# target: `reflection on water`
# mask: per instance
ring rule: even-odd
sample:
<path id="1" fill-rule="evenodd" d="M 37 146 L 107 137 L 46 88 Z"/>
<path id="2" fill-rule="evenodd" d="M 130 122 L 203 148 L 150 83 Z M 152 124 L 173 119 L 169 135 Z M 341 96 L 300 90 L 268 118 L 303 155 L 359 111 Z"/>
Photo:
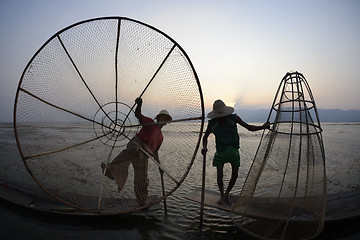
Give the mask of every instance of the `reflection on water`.
<path id="1" fill-rule="evenodd" d="M 171 195 L 167 199 L 168 214 L 165 216 L 163 209 L 138 213 L 133 215 L 103 218 L 77 218 L 36 213 L 3 203 L 0 208 L 0 229 L 3 236 L 15 239 L 21 238 L 26 239 L 75 239 L 178 239 L 251 239 L 250 236 L 240 231 L 230 220 L 229 213 L 205 206 L 203 231 L 199 231 L 199 204 L 187 200 L 184 196 L 201 185 L 202 156 L 198 153 L 193 165 L 187 177 L 181 186 Z M 356 123 L 322 123 L 326 159 L 326 164 L 329 193 L 347 191 L 360 187 L 360 125 Z M 0 177 L 3 181 L 26 183 L 36 188 L 38 187 L 26 171 L 19 155 L 13 135 L 11 124 L 0 123 L 1 140 L 0 149 L 0 159 L 2 166 L 0 170 Z M 234 195 L 239 193 L 255 153 L 261 136 L 261 132 L 249 132 L 239 127 L 241 151 L 240 149 L 241 163 L 238 180 L 233 190 Z M 316 239 L 360 239 L 360 234 L 357 224 L 351 221 L 334 225 L 326 223 L 323 233 Z M 209 151 L 207 155 L 206 189 L 218 191 L 216 181 L 216 169 L 210 164 L 215 149 L 213 136 L 209 140 Z M 230 166 L 225 165 L 224 172 L 224 181 L 229 181 L 231 170 Z M 338 229 L 347 229 L 342 231 Z"/>

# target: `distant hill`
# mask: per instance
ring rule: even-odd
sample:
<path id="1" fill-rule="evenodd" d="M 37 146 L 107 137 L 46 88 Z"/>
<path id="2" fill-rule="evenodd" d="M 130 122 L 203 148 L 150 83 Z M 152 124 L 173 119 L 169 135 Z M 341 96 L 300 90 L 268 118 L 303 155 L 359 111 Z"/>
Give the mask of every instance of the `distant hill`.
<path id="1" fill-rule="evenodd" d="M 318 111 L 319 117 L 321 122 L 360 122 L 360 110 L 352 110 L 330 109 L 318 109 Z M 235 112 L 237 114 L 245 121 L 248 122 L 262 122 L 266 121 L 267 118 L 269 113 L 269 109 L 250 110 L 240 109 L 236 109 Z"/>
<path id="2" fill-rule="evenodd" d="M 358 110 L 351 110 L 331 109 L 319 109 L 318 112 L 320 120 L 320 121 L 325 122 L 360 122 L 360 111 Z"/>

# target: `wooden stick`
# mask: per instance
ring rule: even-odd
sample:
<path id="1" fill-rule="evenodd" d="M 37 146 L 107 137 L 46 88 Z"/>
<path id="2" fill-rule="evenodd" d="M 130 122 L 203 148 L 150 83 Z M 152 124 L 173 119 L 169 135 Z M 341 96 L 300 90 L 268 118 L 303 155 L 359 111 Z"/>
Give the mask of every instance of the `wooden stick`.
<path id="1" fill-rule="evenodd" d="M 201 117 L 194 117 L 192 118 L 188 118 L 178 119 L 165 122 L 168 123 L 172 123 L 188 121 L 196 120 L 200 120 L 203 118 Z M 153 123 L 139 124 L 130 125 L 126 125 L 122 126 L 125 128 L 134 127 L 144 126 L 153 125 L 159 125 L 164 123 L 162 122 L 151 122 Z"/>
<path id="2" fill-rule="evenodd" d="M 203 164 L 202 179 L 202 183 L 201 198 L 200 215 L 200 230 L 202 230 L 203 220 L 204 203 L 205 193 L 205 183 L 206 167 L 206 153 L 204 153 L 203 158 Z"/>
<path id="3" fill-rule="evenodd" d="M 84 141 L 84 142 L 73 144 L 73 145 L 62 148 L 57 149 L 50 151 L 40 153 L 36 154 L 35 154 L 24 156 L 24 160 L 26 160 L 37 157 L 41 156 L 55 153 L 67 150 L 71 148 L 73 148 L 90 142 L 101 138 L 109 134 L 110 133 L 107 133 L 92 139 Z"/>
<path id="4" fill-rule="evenodd" d="M 162 189 L 163 197 L 165 194 L 164 180 L 163 177 L 163 171 L 159 168 L 161 179 Z M 166 198 L 163 199 L 164 205 L 165 214 L 167 214 L 167 209 Z"/>
<path id="5" fill-rule="evenodd" d="M 140 150 L 148 156 L 148 158 L 150 158 L 159 168 L 160 169 L 172 180 L 179 186 L 181 184 L 173 177 L 165 170 L 163 168 L 160 163 L 155 160 L 149 153 L 140 146 L 138 145 Z"/>
<path id="6" fill-rule="evenodd" d="M 159 168 L 160 169 L 172 180 L 179 186 L 181 184 L 173 177 L 164 169 L 163 168 L 160 163 L 153 158 L 145 149 L 143 149 L 141 145 L 135 141 L 135 143 L 144 154 L 148 156 L 148 158 L 150 158 Z M 131 140 L 128 136 L 124 136 L 129 140 Z"/>

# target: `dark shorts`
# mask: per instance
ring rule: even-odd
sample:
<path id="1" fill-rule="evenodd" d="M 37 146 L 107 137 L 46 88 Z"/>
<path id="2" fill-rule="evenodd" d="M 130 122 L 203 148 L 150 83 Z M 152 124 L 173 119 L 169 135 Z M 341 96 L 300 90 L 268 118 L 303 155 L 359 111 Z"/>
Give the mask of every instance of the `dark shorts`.
<path id="1" fill-rule="evenodd" d="M 240 167 L 240 157 L 239 152 L 237 148 L 233 146 L 228 146 L 225 151 L 221 152 L 216 152 L 213 159 L 213 166 L 220 166 L 227 162 L 231 163 L 234 167 Z"/>

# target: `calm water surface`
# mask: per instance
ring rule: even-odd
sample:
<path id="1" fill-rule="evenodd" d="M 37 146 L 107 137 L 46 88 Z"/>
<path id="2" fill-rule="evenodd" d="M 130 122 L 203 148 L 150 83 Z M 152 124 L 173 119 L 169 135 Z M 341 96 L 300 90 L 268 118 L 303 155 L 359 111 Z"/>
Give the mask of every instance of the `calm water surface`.
<path id="1" fill-rule="evenodd" d="M 6 239 L 195 239 L 253 239 L 236 227 L 230 219 L 229 213 L 208 207 L 204 211 L 204 222 L 202 232 L 199 228 L 199 204 L 187 200 L 185 196 L 195 189 L 201 186 L 202 158 L 199 153 L 184 183 L 171 195 L 167 199 L 168 214 L 164 213 L 162 203 L 157 210 L 143 212 L 131 215 L 111 217 L 74 217 L 43 213 L 26 209 L 1 201 L 0 208 L 0 239 Z M 360 182 L 360 123 L 324 123 L 323 127 L 324 131 L 323 135 L 326 154 L 328 189 L 329 193 L 348 191 L 359 188 Z M 6 181 L 26 182 L 32 184 L 33 180 L 25 170 L 17 150 L 12 133 L 11 125 L 1 124 L 0 161 L 3 167 L 0 172 L 0 178 Z M 235 194 L 239 193 L 254 155 L 262 132 L 251 133 L 239 128 L 241 139 L 241 164 L 238 181 L 233 191 Z M 316 239 L 360 239 L 360 230 L 357 223 L 360 219 L 359 218 L 339 223 L 326 223 L 324 230 Z M 215 169 L 211 165 L 211 157 L 214 152 L 213 145 L 209 147 L 207 166 L 206 189 L 217 190 Z M 230 175 L 230 166 L 226 166 L 224 179 L 228 182 Z"/>

